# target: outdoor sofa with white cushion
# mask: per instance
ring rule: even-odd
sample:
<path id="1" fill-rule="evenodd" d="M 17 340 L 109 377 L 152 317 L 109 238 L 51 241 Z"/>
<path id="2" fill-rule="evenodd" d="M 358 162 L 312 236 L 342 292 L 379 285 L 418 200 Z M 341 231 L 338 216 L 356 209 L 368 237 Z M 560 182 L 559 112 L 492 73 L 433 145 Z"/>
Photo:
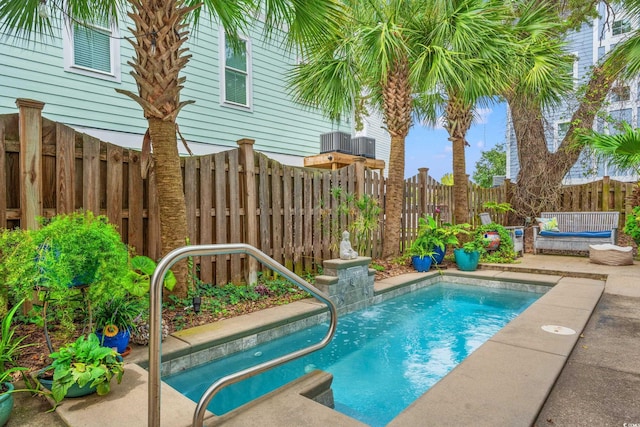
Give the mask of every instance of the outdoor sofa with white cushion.
<path id="1" fill-rule="evenodd" d="M 619 216 L 619 212 L 542 212 L 538 218 L 552 221 L 556 231 L 544 230 L 538 225 L 533 226 L 533 250 L 535 254 L 542 250 L 573 251 L 589 251 L 589 245 L 609 243 L 615 245 L 617 241 L 617 235 Z"/>

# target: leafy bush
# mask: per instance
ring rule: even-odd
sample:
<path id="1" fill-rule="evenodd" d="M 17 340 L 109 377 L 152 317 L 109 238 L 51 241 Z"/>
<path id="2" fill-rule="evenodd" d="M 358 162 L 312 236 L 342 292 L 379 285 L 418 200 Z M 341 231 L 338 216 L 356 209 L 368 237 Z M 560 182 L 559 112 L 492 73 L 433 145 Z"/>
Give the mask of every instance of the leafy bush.
<path id="1" fill-rule="evenodd" d="M 625 225 L 623 231 L 628 235 L 634 240 L 636 244 L 640 245 L 640 206 L 635 206 L 627 217 Z"/>
<path id="2" fill-rule="evenodd" d="M 124 364 L 118 357 L 118 353 L 113 349 L 101 346 L 98 337 L 91 332 L 87 338 L 80 336 L 76 341 L 61 348 L 56 352 L 49 354 L 53 360 L 52 367 L 54 371 L 53 377 L 52 394 L 55 401 L 60 402 L 65 396 L 72 385 L 76 384 L 80 387 L 88 386 L 96 388 L 98 395 L 106 395 L 110 390 L 110 382 L 114 375 L 119 384 L 124 373 Z"/>
<path id="3" fill-rule="evenodd" d="M 513 242 L 507 229 L 503 225 L 492 223 L 490 224 L 482 225 L 476 228 L 473 234 L 473 239 L 481 254 L 481 262 L 496 263 L 512 263 L 515 259 L 516 255 L 514 251 L 514 247 Z M 496 250 L 491 252 L 487 251 L 486 246 L 486 241 L 485 234 L 488 232 L 498 232 L 500 239 L 500 244 Z"/>
<path id="4" fill-rule="evenodd" d="M 16 299 L 30 298 L 34 289 L 52 292 L 64 291 L 73 286 L 91 284 L 90 294 L 109 293 L 105 288 L 121 282 L 128 272 L 128 249 L 122 242 L 119 234 L 113 225 L 109 224 L 107 218 L 87 211 L 58 215 L 50 219 L 41 219 L 42 227 L 38 230 L 11 230 L 15 235 L 10 237 L 4 236 L 0 250 L 4 267 L 3 275 Z"/>
<path id="5" fill-rule="evenodd" d="M 129 253 L 117 230 L 104 216 L 97 216 L 87 211 L 58 215 L 50 219 L 40 219 L 42 227 L 37 230 L 5 230 L 0 240 L 0 277 L 7 286 L 9 296 L 15 301 L 33 298 L 34 289 L 38 294 L 38 298 L 47 302 L 51 309 L 47 311 L 47 318 L 59 324 L 58 333 L 67 337 L 75 336 L 75 323 L 81 316 L 88 317 L 88 306 L 96 306 L 121 291 L 123 279 L 129 271 Z M 81 285 L 89 285 L 82 295 L 76 289 Z"/>

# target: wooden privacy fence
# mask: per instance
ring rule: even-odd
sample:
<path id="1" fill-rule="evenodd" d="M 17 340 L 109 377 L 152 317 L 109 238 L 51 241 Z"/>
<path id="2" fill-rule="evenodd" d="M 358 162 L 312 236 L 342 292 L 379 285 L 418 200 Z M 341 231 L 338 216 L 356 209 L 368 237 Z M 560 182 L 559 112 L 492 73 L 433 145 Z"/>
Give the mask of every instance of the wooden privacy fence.
<path id="1" fill-rule="evenodd" d="M 347 202 L 347 194 L 370 196 L 380 204 L 379 228 L 362 246 L 367 248 L 362 255 L 377 257 L 381 255 L 384 220 L 385 182 L 377 172 L 366 169 L 362 158 L 347 167 L 334 171 L 287 166 L 253 151 L 253 139 L 238 140 L 239 148 L 216 154 L 182 158 L 189 239 L 192 244 L 225 243 L 247 243 L 253 245 L 298 274 L 315 269 L 323 260 L 338 257 L 337 249 L 341 234 L 356 218 L 354 213 L 340 210 Z M 38 216 L 49 217 L 82 209 L 105 215 L 116 225 L 124 241 L 138 252 L 157 260 L 161 255 L 159 213 L 153 165 L 146 178 L 142 179 L 142 161 L 140 152 L 104 142 L 42 117 L 43 102 L 18 99 L 19 114 L 0 115 L 0 227 L 36 228 Z M 445 222 L 451 221 L 454 208 L 453 187 L 442 185 L 428 175 L 428 169 L 422 167 L 417 175 L 406 180 L 402 219 L 401 250 L 405 249 L 415 238 L 419 217 L 425 214 L 437 215 Z M 620 229 L 631 209 L 625 201 L 635 184 L 613 181 L 606 177 L 600 181 L 562 188 L 561 211 L 602 211 L 613 210 L 621 212 Z M 196 259 L 202 281 L 213 283 L 240 282 L 249 275 L 249 265 L 242 255 L 221 256 Z M 471 222 L 475 224 L 485 202 L 510 202 L 514 184 L 506 180 L 502 186 L 488 189 L 469 184 L 468 195 Z M 508 217 L 494 214 L 494 220 L 508 225 Z M 332 191 L 335 187 L 344 190 L 337 200 Z"/>
<path id="2" fill-rule="evenodd" d="M 442 222 L 452 222 L 454 206 L 453 187 L 440 184 L 428 175 L 428 169 L 424 168 L 419 170 L 418 174 L 405 181 L 405 202 L 403 220 L 403 232 L 402 241 L 404 245 L 408 245 L 415 237 L 418 219 L 422 214 L 439 215 Z M 580 212 L 593 211 L 620 211 L 619 231 L 623 228 L 626 221 L 626 215 L 631 212 L 632 207 L 628 201 L 628 198 L 637 184 L 612 180 L 607 176 L 599 180 L 584 184 L 565 186 L 561 188 L 559 211 L 564 212 L 576 211 Z M 513 204 L 514 184 L 507 178 L 501 186 L 485 188 L 470 183 L 467 191 L 470 223 L 475 226 L 479 224 L 479 213 L 487 211 L 483 206 L 485 202 L 508 203 Z M 523 224 L 510 224 L 510 217 L 509 213 L 497 214 L 492 212 L 493 220 L 502 224 L 519 225 Z"/>
<path id="3" fill-rule="evenodd" d="M 339 204 L 346 203 L 346 193 L 337 200 L 331 193 L 335 186 L 355 195 L 368 194 L 381 202 L 383 184 L 378 173 L 364 168 L 364 159 L 348 167 L 333 171 L 286 166 L 253 151 L 253 140 L 238 140 L 239 148 L 216 154 L 182 158 L 189 238 L 192 244 L 227 243 L 249 243 L 299 274 L 312 270 L 324 260 L 338 256 L 337 247 L 341 233 L 354 218 L 351 214 L 334 215 Z M 17 101 L 20 113 L 0 116 L 0 227 L 36 228 L 38 215 L 47 217 L 82 209 L 105 215 L 118 228 L 123 240 L 137 252 L 158 259 L 161 255 L 159 214 L 154 169 L 150 168 L 147 178 L 143 179 L 140 152 L 104 142 L 66 126 L 41 117 L 42 103 L 23 99 Z M 219 284 L 242 281 L 247 275 L 247 261 L 240 255 L 197 258 L 202 281 Z M 363 255 L 380 256 L 382 235 L 379 230 L 366 245 L 371 250 Z"/>

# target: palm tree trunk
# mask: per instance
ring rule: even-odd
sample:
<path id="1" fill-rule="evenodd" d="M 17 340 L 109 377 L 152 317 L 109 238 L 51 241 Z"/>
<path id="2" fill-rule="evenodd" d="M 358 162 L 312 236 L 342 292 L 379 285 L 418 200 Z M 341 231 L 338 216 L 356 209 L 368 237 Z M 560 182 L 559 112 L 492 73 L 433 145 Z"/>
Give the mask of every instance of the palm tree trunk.
<path id="1" fill-rule="evenodd" d="M 460 224 L 469 222 L 468 189 L 468 178 L 466 172 L 466 168 L 465 147 L 469 145 L 466 140 L 466 134 L 471 125 L 473 117 L 471 107 L 466 105 L 460 98 L 450 94 L 449 98 L 445 111 L 445 127 L 449 134 L 449 139 L 452 143 L 454 188 L 454 222 Z"/>
<path id="2" fill-rule="evenodd" d="M 383 258 L 391 258 L 399 255 L 401 250 L 400 244 L 404 191 L 405 149 L 405 140 L 412 122 L 411 114 L 412 108 L 411 88 L 409 80 L 408 63 L 406 59 L 397 61 L 389 74 L 386 82 L 382 82 L 383 88 L 384 118 L 391 140 L 385 207 L 385 221 L 382 254 Z"/>
<path id="3" fill-rule="evenodd" d="M 397 136 L 392 136 L 388 169 L 387 188 L 385 198 L 385 218 L 383 248 L 383 257 L 388 258 L 396 256 L 400 253 L 400 242 L 404 193 L 405 142 L 405 138 Z"/>
<path id="4" fill-rule="evenodd" d="M 186 204 L 183 189 L 182 174 L 177 144 L 175 123 L 154 118 L 149 118 L 148 122 L 153 148 L 153 159 L 154 159 L 159 209 L 160 213 L 161 235 L 163 254 L 171 250 L 185 245 L 188 234 L 186 215 Z M 177 281 L 174 293 L 184 297 L 187 293 L 187 269 L 186 262 L 180 262 L 173 269 Z"/>

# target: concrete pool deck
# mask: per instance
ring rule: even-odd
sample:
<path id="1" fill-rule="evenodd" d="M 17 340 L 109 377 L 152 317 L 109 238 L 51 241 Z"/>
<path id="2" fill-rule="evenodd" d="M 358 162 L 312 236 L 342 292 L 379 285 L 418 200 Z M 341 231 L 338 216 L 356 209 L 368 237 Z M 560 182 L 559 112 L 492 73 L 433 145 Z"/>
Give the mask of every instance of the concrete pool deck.
<path id="1" fill-rule="evenodd" d="M 636 396 L 640 390 L 640 366 L 637 362 L 640 345 L 640 264 L 613 267 L 591 264 L 587 258 L 528 254 L 516 264 L 486 265 L 470 275 L 488 278 L 546 283 L 555 287 L 485 344 L 392 422 L 389 426 L 446 425 L 469 423 L 476 425 L 532 425 L 543 426 L 566 425 L 622 425 L 626 423 L 640 423 L 640 405 Z M 109 396 L 65 400 L 51 416 L 69 426 L 145 426 L 147 414 L 147 372 L 132 362 L 145 358 L 146 348 L 140 348 L 135 355 L 128 357 L 123 384 L 113 386 Z M 236 411 L 217 419 L 216 425 L 237 426 L 261 425 L 266 426 L 324 426 L 328 425 L 357 426 L 363 425 L 300 395 L 300 384 L 295 384 L 283 392 L 254 402 L 250 411 Z M 190 426 L 195 404 L 165 385 L 162 392 L 162 426 Z M 197 346 L 202 340 L 201 333 L 185 332 L 163 342 L 163 352 L 180 351 L 181 346 Z M 237 333 L 243 326 L 276 315 L 270 311 L 260 316 L 236 318 L 225 324 L 224 333 Z M 375 283 L 376 293 L 388 291 L 406 280 L 418 280 L 433 273 L 416 273 Z M 555 335 L 542 330 L 541 325 L 557 325 L 577 330 L 574 336 Z M 292 312 L 317 311 L 319 307 L 310 301 L 278 308 Z M 222 326 L 201 329 L 202 334 L 221 333 Z M 44 425 L 23 423 L 12 417 L 7 426 Z M 446 275 L 467 275 L 451 268 Z M 22 396 L 16 405 L 29 404 Z"/>

